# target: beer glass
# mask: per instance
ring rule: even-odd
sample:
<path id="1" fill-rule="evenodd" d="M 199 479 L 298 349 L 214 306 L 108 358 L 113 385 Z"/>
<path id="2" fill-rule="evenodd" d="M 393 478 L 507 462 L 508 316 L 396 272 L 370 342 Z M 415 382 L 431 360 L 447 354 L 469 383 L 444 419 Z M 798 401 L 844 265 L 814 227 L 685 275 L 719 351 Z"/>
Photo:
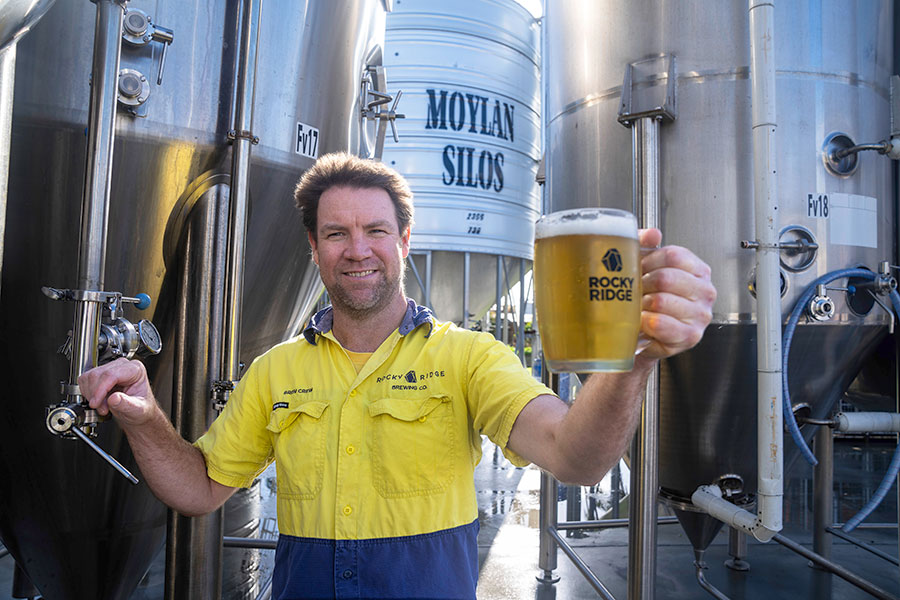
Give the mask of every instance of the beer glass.
<path id="1" fill-rule="evenodd" d="M 622 210 L 599 208 L 583 208 L 552 213 L 541 218 L 536 224 L 534 266 L 535 300 L 545 365 L 555 372 L 594 372 L 627 371 L 632 368 L 640 330 L 641 302 L 641 270 L 636 218 L 630 213 Z"/>

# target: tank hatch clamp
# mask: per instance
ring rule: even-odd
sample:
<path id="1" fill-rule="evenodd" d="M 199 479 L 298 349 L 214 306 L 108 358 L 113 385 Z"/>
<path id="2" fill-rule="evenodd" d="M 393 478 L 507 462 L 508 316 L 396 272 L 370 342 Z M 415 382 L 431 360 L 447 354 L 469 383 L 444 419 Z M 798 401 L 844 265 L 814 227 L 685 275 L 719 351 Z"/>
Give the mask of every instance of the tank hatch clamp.
<path id="1" fill-rule="evenodd" d="M 252 131 L 244 130 L 238 130 L 232 129 L 227 132 L 227 138 L 230 142 L 240 138 L 249 140 L 253 145 L 258 145 L 260 140 L 259 137 L 254 135 Z"/>
<path id="2" fill-rule="evenodd" d="M 361 82 L 362 92 L 360 96 L 361 112 L 362 118 L 374 120 L 378 122 L 374 154 L 373 158 L 378 160 L 382 158 L 388 123 L 390 125 L 394 142 L 398 144 L 399 138 L 395 121 L 401 118 L 405 118 L 405 115 L 396 112 L 403 91 L 398 91 L 395 96 L 391 96 L 387 91 L 386 75 L 384 67 L 380 65 L 371 65 L 367 67 Z M 384 110 L 384 106 L 392 101 L 394 101 L 389 110 Z"/>

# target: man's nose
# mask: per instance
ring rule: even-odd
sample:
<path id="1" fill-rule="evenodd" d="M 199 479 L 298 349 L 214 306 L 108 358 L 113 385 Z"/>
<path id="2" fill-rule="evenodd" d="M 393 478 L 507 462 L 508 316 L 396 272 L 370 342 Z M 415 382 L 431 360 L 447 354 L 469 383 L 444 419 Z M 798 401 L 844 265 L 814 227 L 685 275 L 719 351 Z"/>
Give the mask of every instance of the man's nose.
<path id="1" fill-rule="evenodd" d="M 369 257 L 372 253 L 371 246 L 366 236 L 362 234 L 354 234 L 350 236 L 348 246 L 345 251 L 345 255 L 349 258 L 355 260 L 361 260 Z"/>

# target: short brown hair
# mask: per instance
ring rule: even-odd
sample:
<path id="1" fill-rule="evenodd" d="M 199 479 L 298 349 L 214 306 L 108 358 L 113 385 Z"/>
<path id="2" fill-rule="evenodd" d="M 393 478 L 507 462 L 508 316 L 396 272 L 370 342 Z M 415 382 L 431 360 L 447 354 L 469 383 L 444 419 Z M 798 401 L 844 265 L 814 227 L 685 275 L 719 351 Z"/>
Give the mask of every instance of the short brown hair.
<path id="1" fill-rule="evenodd" d="M 341 186 L 359 189 L 367 189 L 374 188 L 383 189 L 390 197 L 394 206 L 400 234 L 413 225 L 413 196 L 408 184 L 401 174 L 380 162 L 361 158 L 344 152 L 325 154 L 301 177 L 294 191 L 295 204 L 301 212 L 304 227 L 316 240 L 317 218 L 317 209 L 321 195 L 330 188 Z"/>

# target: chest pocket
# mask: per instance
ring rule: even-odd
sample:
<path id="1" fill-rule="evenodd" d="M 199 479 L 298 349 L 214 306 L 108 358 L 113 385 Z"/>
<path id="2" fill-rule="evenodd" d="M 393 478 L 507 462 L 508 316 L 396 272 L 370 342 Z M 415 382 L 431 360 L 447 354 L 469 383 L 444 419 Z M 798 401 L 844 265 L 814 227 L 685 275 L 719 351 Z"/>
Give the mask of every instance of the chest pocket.
<path id="1" fill-rule="evenodd" d="M 416 399 L 384 398 L 369 405 L 372 462 L 374 487 L 382 497 L 389 498 L 432 495 L 444 491 L 453 480 L 454 472 L 454 460 L 458 445 L 453 416 L 453 403 L 448 395 L 437 395 Z"/>
<path id="2" fill-rule="evenodd" d="M 325 463 L 325 450 L 328 402 L 309 400 L 301 403 L 292 403 L 289 407 L 275 409 L 272 413 L 266 428 L 272 435 L 276 461 L 278 492 L 279 496 L 306 499 L 314 499 L 322 489 Z"/>

